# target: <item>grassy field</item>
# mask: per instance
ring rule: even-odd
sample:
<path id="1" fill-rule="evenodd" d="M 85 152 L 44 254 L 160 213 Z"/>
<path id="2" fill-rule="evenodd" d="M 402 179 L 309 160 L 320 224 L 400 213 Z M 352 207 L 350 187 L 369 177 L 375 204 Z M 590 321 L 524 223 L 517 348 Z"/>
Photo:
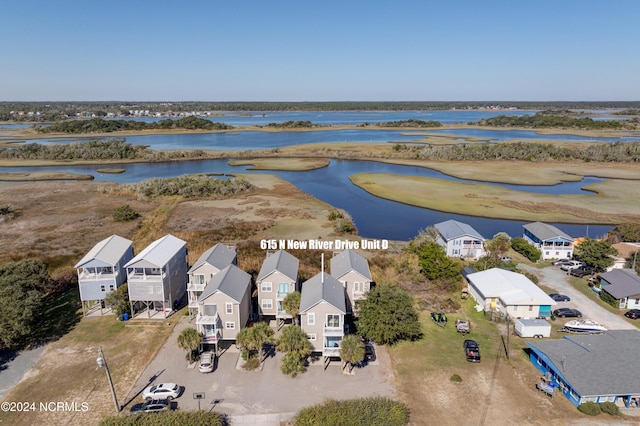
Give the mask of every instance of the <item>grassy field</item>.
<path id="1" fill-rule="evenodd" d="M 444 179 L 397 175 L 386 173 L 360 173 L 349 176 L 352 182 L 375 196 L 403 203 L 445 212 L 492 218 L 531 221 L 540 221 L 560 223 L 591 223 L 612 224 L 640 221 L 640 199 L 627 196 L 634 193 L 638 184 L 634 181 L 609 179 L 601 183 L 590 185 L 584 188 L 596 194 L 581 194 L 559 195 L 532 193 L 514 190 L 491 185 L 452 181 Z"/>
<path id="2" fill-rule="evenodd" d="M 269 158 L 265 159 L 230 160 L 228 165 L 236 166 L 251 165 L 250 170 L 267 170 L 290 171 L 307 171 L 327 167 L 329 163 L 328 159 L 295 158 L 294 158 Z"/>
<path id="3" fill-rule="evenodd" d="M 44 171 L 42 172 L 32 172 L 0 173 L 0 181 L 36 181 L 59 180 L 91 180 L 95 177 L 91 175 L 70 173 L 64 172 Z"/>

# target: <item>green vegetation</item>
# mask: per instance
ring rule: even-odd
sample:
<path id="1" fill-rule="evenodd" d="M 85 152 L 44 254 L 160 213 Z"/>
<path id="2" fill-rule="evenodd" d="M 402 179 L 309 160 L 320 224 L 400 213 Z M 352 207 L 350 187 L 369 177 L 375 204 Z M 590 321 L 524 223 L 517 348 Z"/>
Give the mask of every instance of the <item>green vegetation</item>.
<path id="1" fill-rule="evenodd" d="M 599 270 L 604 270 L 613 265 L 614 261 L 612 256 L 617 255 L 617 250 L 613 248 L 610 242 L 587 238 L 575 246 L 574 257 Z"/>
<path id="2" fill-rule="evenodd" d="M 517 116 L 500 116 L 479 120 L 477 124 L 483 126 L 510 127 L 539 128 L 564 128 L 594 130 L 618 129 L 634 129 L 638 127 L 639 121 L 623 120 L 594 120 L 590 118 L 576 118 L 563 115 L 551 115 L 543 113 L 536 113 L 535 115 Z"/>
<path id="3" fill-rule="evenodd" d="M 206 119 L 191 116 L 175 120 L 169 119 L 161 120 L 157 122 L 146 122 L 131 120 L 107 120 L 100 118 L 94 118 L 87 120 L 70 120 L 58 122 L 50 126 L 44 127 L 36 127 L 36 130 L 41 133 L 68 133 L 75 134 L 98 133 L 108 133 L 120 131 L 161 130 L 186 129 L 189 130 L 228 130 L 234 127 L 221 123 L 215 123 Z"/>
<path id="4" fill-rule="evenodd" d="M 297 324 L 298 320 L 301 293 L 297 291 L 288 294 L 287 295 L 282 302 L 282 306 L 286 313 L 292 316 L 293 318 L 294 325 Z"/>
<path id="5" fill-rule="evenodd" d="M 146 146 L 133 145 L 126 143 L 124 138 L 111 138 L 113 139 L 87 141 L 85 142 L 75 142 L 66 144 L 46 145 L 35 143 L 16 145 L 10 148 L 0 147 L 0 158 L 14 159 L 61 160 L 111 160 L 134 159 L 143 158 L 148 150 Z"/>
<path id="6" fill-rule="evenodd" d="M 459 281 L 462 265 L 447 256 L 444 248 L 435 242 L 428 242 L 422 244 L 416 248 L 416 253 L 419 258 L 419 264 L 424 275 L 431 281 L 446 281 L 447 284 Z"/>
<path id="7" fill-rule="evenodd" d="M 356 234 L 356 228 L 354 224 L 351 216 L 346 212 L 342 210 L 335 210 L 330 212 L 328 216 L 328 220 L 332 221 L 334 225 L 334 229 L 337 233 L 342 234 Z"/>
<path id="8" fill-rule="evenodd" d="M 457 374 L 453 374 L 450 378 L 450 381 L 454 383 L 461 383 L 462 381 L 462 380 L 461 376 Z"/>
<path id="9" fill-rule="evenodd" d="M 376 123 L 376 126 L 383 127 L 399 127 L 422 128 L 428 128 L 441 127 L 442 125 L 440 122 L 432 120 L 427 121 L 415 119 L 409 119 L 407 120 L 393 121 Z"/>
<path id="10" fill-rule="evenodd" d="M 113 312 L 118 318 L 122 317 L 126 313 L 131 314 L 130 309 L 129 299 L 128 292 L 128 284 L 124 284 L 119 286 L 116 290 L 111 292 L 106 296 L 105 301 L 105 305 L 113 310 Z"/>
<path id="11" fill-rule="evenodd" d="M 19 216 L 20 212 L 14 210 L 11 205 L 7 204 L 0 204 L 0 217 L 11 219 Z"/>
<path id="12" fill-rule="evenodd" d="M 422 333 L 412 295 L 401 287 L 394 285 L 378 285 L 369 291 L 367 298 L 359 303 L 360 311 L 356 322 L 356 326 L 360 334 L 368 338 L 373 338 L 377 343 L 386 344 L 393 344 L 403 340 L 416 340 L 422 338 Z"/>
<path id="13" fill-rule="evenodd" d="M 296 426 L 323 426 L 327 425 L 344 426 L 401 426 L 409 423 L 409 409 L 403 404 L 388 398 L 380 397 L 369 397 L 343 401 L 328 400 L 321 404 L 305 408 L 298 413 L 295 419 Z"/>
<path id="14" fill-rule="evenodd" d="M 581 404 L 577 407 L 579 411 L 585 414 L 592 416 L 596 416 L 600 414 L 601 413 L 601 409 L 599 405 L 599 404 L 589 401 L 591 402 L 586 402 Z"/>
<path id="15" fill-rule="evenodd" d="M 178 425 L 201 426 L 226 426 L 229 424 L 225 415 L 211 411 L 182 411 L 178 410 L 161 413 L 148 413 L 125 416 L 112 416 L 104 419 L 98 424 L 101 426 L 171 426 Z"/>
<path id="16" fill-rule="evenodd" d="M 239 194 L 250 190 L 254 187 L 250 182 L 243 178 L 219 179 L 198 175 L 184 175 L 173 178 L 155 178 L 136 183 L 131 183 L 122 185 L 123 188 L 133 190 L 147 197 L 153 197 L 175 195 L 179 195 L 190 198 L 196 197 L 225 196 Z"/>
<path id="17" fill-rule="evenodd" d="M 241 329 L 236 338 L 236 343 L 242 348 L 243 354 L 242 353 L 243 358 L 246 362 L 244 368 L 250 370 L 257 368 L 261 360 L 261 352 L 265 344 L 274 343 L 274 330 L 265 322 L 258 322 L 253 325 L 253 327 L 246 327 Z"/>
<path id="18" fill-rule="evenodd" d="M 521 237 L 515 237 L 511 239 L 511 248 L 524 256 L 532 262 L 537 262 L 541 256 L 541 252 L 537 248 Z"/>
<path id="19" fill-rule="evenodd" d="M 626 223 L 617 225 L 614 229 L 609 232 L 607 236 L 607 240 L 613 243 L 621 242 L 636 242 L 640 241 L 640 224 L 636 223 Z"/>
<path id="20" fill-rule="evenodd" d="M 349 372 L 351 372 L 354 365 L 364 360 L 365 354 L 365 346 L 360 337 L 354 334 L 350 334 L 343 337 L 340 347 L 340 358 L 344 363 L 349 365 Z"/>
<path id="21" fill-rule="evenodd" d="M 118 222 L 125 221 L 131 221 L 136 219 L 140 216 L 138 212 L 134 210 L 129 204 L 122 206 L 116 208 L 112 216 L 114 221 Z"/>
<path id="22" fill-rule="evenodd" d="M 307 358 L 311 353 L 311 344 L 308 340 L 306 335 L 299 325 L 294 325 L 283 328 L 281 335 L 277 341 L 277 350 L 286 353 L 281 364 L 281 371 L 285 374 L 295 377 L 299 374 L 306 371 L 306 363 Z"/>
<path id="23" fill-rule="evenodd" d="M 198 331 L 194 328 L 190 327 L 182 330 L 177 339 L 177 343 L 178 347 L 186 351 L 187 351 L 187 358 L 190 362 L 194 361 L 193 357 L 193 353 L 201 342 L 202 341 L 202 337 Z"/>
<path id="24" fill-rule="evenodd" d="M 620 411 L 618 407 L 615 403 L 608 401 L 599 404 L 601 411 L 604 413 L 615 416 L 619 416 L 620 415 Z"/>
<path id="25" fill-rule="evenodd" d="M 286 122 L 278 123 L 273 122 L 267 124 L 266 127 L 271 128 L 285 129 L 308 128 L 318 127 L 319 125 L 315 124 L 310 121 L 284 121 Z"/>
<path id="26" fill-rule="evenodd" d="M 624 109 L 624 110 L 613 112 L 612 115 L 629 116 L 636 116 L 640 115 L 640 109 Z"/>

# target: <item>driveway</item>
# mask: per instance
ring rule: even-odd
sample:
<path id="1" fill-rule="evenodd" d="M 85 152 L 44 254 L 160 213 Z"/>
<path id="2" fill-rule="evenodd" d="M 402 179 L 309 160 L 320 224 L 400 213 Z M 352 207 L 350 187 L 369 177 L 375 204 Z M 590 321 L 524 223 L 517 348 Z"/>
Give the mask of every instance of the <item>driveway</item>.
<path id="1" fill-rule="evenodd" d="M 376 346 L 377 360 L 361 368 L 356 368 L 353 375 L 344 375 L 339 362 L 332 362 L 325 370 L 321 359 L 308 367 L 307 371 L 294 378 L 284 375 L 280 370 L 282 354 L 278 353 L 266 360 L 261 371 L 245 371 L 238 367 L 239 352 L 233 345 L 219 356 L 214 372 L 206 374 L 200 373 L 197 368 L 189 368 L 185 359 L 186 352 L 177 347 L 176 338 L 183 328 L 196 326 L 185 316 L 179 322 L 156 357 L 147 367 L 122 404 L 128 403 L 126 410 L 141 400 L 138 394 L 151 382 L 174 382 L 184 386 L 184 391 L 177 400 L 180 409 L 189 410 L 214 410 L 233 416 L 279 413 L 286 413 L 286 417 L 291 417 L 302 408 L 323 402 L 326 398 L 341 399 L 370 396 L 380 396 L 395 397 L 395 389 L 392 384 L 393 378 L 389 355 L 383 346 Z M 199 405 L 193 393 L 205 393 Z"/>
<path id="2" fill-rule="evenodd" d="M 540 278 L 540 283 L 555 290 L 556 292 L 567 295 L 571 298 L 571 302 L 556 302 L 557 304 L 552 310 L 562 307 L 568 307 L 575 308 L 581 311 L 584 318 L 591 319 L 611 330 L 638 329 L 621 317 L 611 312 L 596 303 L 575 288 L 569 283 L 567 274 L 557 266 L 551 266 L 541 269 L 519 264 L 518 268 L 534 274 Z"/>

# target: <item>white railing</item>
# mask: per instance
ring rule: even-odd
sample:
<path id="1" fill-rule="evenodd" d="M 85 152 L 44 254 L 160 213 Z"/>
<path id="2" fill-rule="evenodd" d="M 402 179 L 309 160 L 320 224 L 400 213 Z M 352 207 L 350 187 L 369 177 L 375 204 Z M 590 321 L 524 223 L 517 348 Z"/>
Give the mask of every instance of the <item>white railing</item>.
<path id="1" fill-rule="evenodd" d="M 207 325 L 211 324 L 215 325 L 219 322 L 219 317 L 217 313 L 215 315 L 211 316 L 203 315 L 199 313 L 196 317 L 196 324 Z"/>
<path id="2" fill-rule="evenodd" d="M 344 334 L 344 328 L 340 326 L 340 327 L 323 326 L 323 335 L 326 336 L 343 336 Z"/>
<path id="3" fill-rule="evenodd" d="M 200 292 L 204 290 L 206 286 L 206 284 L 197 284 L 189 282 L 187 286 L 187 290 L 190 291 L 200 291 Z"/>
<path id="4" fill-rule="evenodd" d="M 339 356 L 340 354 L 340 347 L 324 347 L 323 350 L 323 356 Z"/>

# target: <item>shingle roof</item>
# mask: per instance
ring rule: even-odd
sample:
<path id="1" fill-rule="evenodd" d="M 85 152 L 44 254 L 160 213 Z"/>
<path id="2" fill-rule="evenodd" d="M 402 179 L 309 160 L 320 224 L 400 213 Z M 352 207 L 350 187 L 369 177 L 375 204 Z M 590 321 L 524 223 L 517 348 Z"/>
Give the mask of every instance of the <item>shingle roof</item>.
<path id="1" fill-rule="evenodd" d="M 484 271 L 468 274 L 467 278 L 473 287 L 475 287 L 484 298 L 493 297 L 499 298 L 506 305 L 557 305 L 554 301 L 534 283 L 522 274 L 498 268 L 494 268 Z"/>
<path id="2" fill-rule="evenodd" d="M 324 301 L 338 309 L 341 313 L 346 314 L 345 290 L 342 284 L 336 279 L 324 272 L 320 272 L 313 277 L 303 283 L 301 292 L 300 313 L 303 313 L 320 302 Z"/>
<path id="3" fill-rule="evenodd" d="M 251 275 L 238 268 L 238 267 L 232 264 L 224 268 L 219 273 L 215 274 L 207 284 L 202 294 L 198 297 L 198 301 L 201 301 L 218 291 L 228 296 L 237 302 L 240 303 L 247 289 L 251 284 Z"/>
<path id="4" fill-rule="evenodd" d="M 233 263 L 236 256 L 236 251 L 233 249 L 223 244 L 218 243 L 203 253 L 189 270 L 188 272 L 191 272 L 206 263 L 210 264 L 220 270 Z"/>
<path id="5" fill-rule="evenodd" d="M 617 299 L 620 299 L 628 297 L 640 297 L 640 277 L 631 269 L 614 269 L 599 276 L 610 284 L 604 285 L 603 289 Z"/>
<path id="6" fill-rule="evenodd" d="M 528 346 L 538 353 L 545 362 L 554 366 L 558 373 L 582 396 L 611 395 L 640 395 L 640 369 L 637 368 L 638 364 L 637 356 L 640 351 L 640 330 L 613 330 L 602 334 L 592 335 L 575 335 L 558 340 L 532 341 L 526 342 Z"/>
<path id="7" fill-rule="evenodd" d="M 523 227 L 538 238 L 543 241 L 551 239 L 560 237 L 566 239 L 570 241 L 574 241 L 574 239 L 565 233 L 554 226 L 540 222 L 535 222 L 523 225 Z"/>
<path id="8" fill-rule="evenodd" d="M 283 250 L 279 250 L 267 256 L 264 261 L 258 275 L 258 280 L 261 280 L 275 271 L 278 271 L 293 281 L 297 281 L 298 270 L 299 266 L 299 260 L 294 256 Z"/>
<path id="9" fill-rule="evenodd" d="M 137 266 L 142 267 L 161 267 L 167 264 L 186 244 L 183 240 L 169 234 L 151 243 L 141 252 L 125 265 L 125 267 L 133 267 Z"/>
<path id="10" fill-rule="evenodd" d="M 117 235 L 113 235 L 99 242 L 75 265 L 75 268 L 83 267 L 93 260 L 98 262 L 92 262 L 92 266 L 114 266 L 130 248 L 132 244 L 132 241 Z"/>
<path id="11" fill-rule="evenodd" d="M 447 241 L 464 236 L 470 236 L 484 241 L 484 237 L 468 224 L 460 222 L 453 220 L 448 220 L 443 222 L 435 224 L 434 226 L 442 236 Z"/>
<path id="12" fill-rule="evenodd" d="M 352 250 L 348 249 L 339 253 L 330 260 L 331 277 L 339 278 L 351 271 L 356 271 L 369 280 L 371 280 L 371 274 L 368 262 L 364 257 Z"/>

